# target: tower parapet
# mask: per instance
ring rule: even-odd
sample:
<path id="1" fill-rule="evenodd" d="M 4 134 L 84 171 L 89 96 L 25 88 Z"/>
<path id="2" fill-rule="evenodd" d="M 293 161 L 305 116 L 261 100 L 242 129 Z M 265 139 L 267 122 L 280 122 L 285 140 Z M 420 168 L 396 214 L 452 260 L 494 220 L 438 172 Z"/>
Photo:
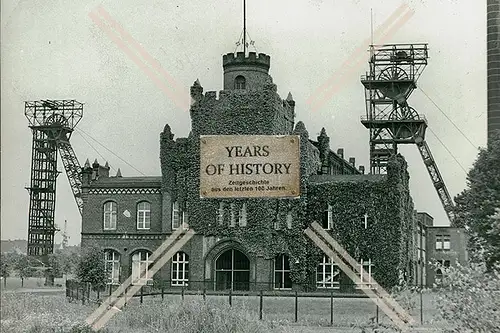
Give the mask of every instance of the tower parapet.
<path id="1" fill-rule="evenodd" d="M 263 53 L 258 53 L 258 56 L 256 52 L 249 52 L 248 57 L 242 52 L 237 52 L 236 55 L 233 53 L 229 53 L 223 56 L 223 66 L 224 70 L 228 69 L 234 66 L 252 66 L 259 67 L 263 69 L 268 73 L 270 66 L 270 56 Z"/>

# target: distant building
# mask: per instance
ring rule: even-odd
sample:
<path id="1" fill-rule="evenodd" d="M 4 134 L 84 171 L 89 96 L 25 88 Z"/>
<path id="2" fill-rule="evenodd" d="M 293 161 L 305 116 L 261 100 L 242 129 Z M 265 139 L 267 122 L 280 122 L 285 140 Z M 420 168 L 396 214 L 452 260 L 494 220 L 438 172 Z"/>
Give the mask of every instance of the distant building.
<path id="1" fill-rule="evenodd" d="M 427 253 L 429 261 L 434 260 L 440 263 L 444 266 L 444 269 L 434 267 L 428 263 L 426 276 L 427 286 L 432 286 L 441 282 L 446 273 L 446 267 L 456 267 L 458 263 L 463 266 L 468 262 L 467 243 L 467 236 L 464 229 L 460 228 L 433 226 L 427 227 Z"/>

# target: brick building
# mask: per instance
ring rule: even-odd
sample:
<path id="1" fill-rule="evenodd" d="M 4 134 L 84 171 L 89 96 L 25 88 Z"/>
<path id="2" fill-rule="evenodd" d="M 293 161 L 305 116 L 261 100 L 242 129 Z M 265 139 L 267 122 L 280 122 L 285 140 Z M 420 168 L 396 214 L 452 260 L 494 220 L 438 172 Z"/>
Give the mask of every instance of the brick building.
<path id="1" fill-rule="evenodd" d="M 332 151 L 330 140 L 324 128 L 316 139 L 310 138 L 304 123 L 295 121 L 295 103 L 291 94 L 282 100 L 269 74 L 270 56 L 249 52 L 223 55 L 224 89 L 218 93 L 211 91 L 205 93 L 198 79 L 191 88 L 191 131 L 188 138 L 175 138 L 168 124 L 160 135 L 161 177 L 126 177 L 109 175 L 109 167 L 87 162 L 83 170 L 83 189 L 82 247 L 97 246 L 104 250 L 107 264 L 111 271 L 110 282 L 117 283 L 132 275 L 134 283 L 150 283 L 158 279 L 167 288 L 186 287 L 196 289 L 348 289 L 356 288 L 332 262 L 304 236 L 303 231 L 311 221 L 319 221 L 381 285 L 392 286 L 404 280 L 415 280 L 415 239 L 413 235 L 415 216 L 409 190 L 407 164 L 401 156 L 394 157 L 389 164 L 387 175 L 366 175 L 362 166 L 356 167 L 354 158 L 345 159 L 343 150 Z M 301 195 L 300 199 L 199 199 L 199 135 L 250 135 L 294 135 L 300 136 L 300 155 Z M 139 268 L 150 265 L 150 254 L 176 229 L 185 227 L 188 223 L 197 233 L 155 276 L 143 281 L 137 279 Z"/>
<path id="2" fill-rule="evenodd" d="M 443 268 L 436 268 L 431 265 L 427 265 L 426 280 L 426 286 L 432 286 L 435 284 L 439 284 L 446 273 L 446 268 L 456 266 L 459 264 L 463 266 L 468 262 L 468 255 L 466 250 L 467 242 L 467 236 L 464 229 L 459 228 L 435 226 L 427 227 L 427 237 L 426 241 L 428 257 L 442 264 Z"/>

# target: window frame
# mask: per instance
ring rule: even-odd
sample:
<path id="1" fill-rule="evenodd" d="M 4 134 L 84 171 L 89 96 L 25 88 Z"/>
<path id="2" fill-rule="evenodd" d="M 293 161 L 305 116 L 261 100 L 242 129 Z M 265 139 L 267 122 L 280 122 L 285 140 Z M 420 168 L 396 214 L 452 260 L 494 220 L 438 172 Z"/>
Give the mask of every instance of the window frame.
<path id="1" fill-rule="evenodd" d="M 444 251 L 442 252 L 450 251 L 451 249 L 451 235 L 447 234 L 438 234 L 440 235 L 436 235 L 435 244 L 435 250 L 438 251 Z"/>
<path id="2" fill-rule="evenodd" d="M 178 287 L 187 287 L 189 283 L 189 255 L 183 251 L 179 251 L 172 257 L 171 272 L 171 286 Z M 174 267 L 175 269 L 176 274 L 174 274 Z M 174 275 L 178 275 L 175 278 Z"/>
<path id="3" fill-rule="evenodd" d="M 246 90 L 246 85 L 247 81 L 245 77 L 243 75 L 239 75 L 235 77 L 234 82 L 234 89 L 237 90 Z"/>
<path id="4" fill-rule="evenodd" d="M 284 254 L 280 254 L 275 257 L 274 261 L 273 282 L 273 286 L 274 290 L 291 290 L 293 285 L 290 275 L 291 273 L 290 262 L 290 258 L 288 255 Z M 281 282 L 279 287 L 276 286 L 276 275 L 277 273 L 281 275 Z M 290 287 L 285 287 L 286 283 L 286 276 L 288 276 L 288 280 L 290 283 Z M 282 269 L 277 269 L 277 265 L 278 261 L 281 261 Z M 288 269 L 285 269 L 285 262 L 288 261 Z"/>
<path id="5" fill-rule="evenodd" d="M 286 221 L 287 229 L 292 229 L 293 225 L 293 215 L 291 211 L 288 211 L 286 217 Z"/>
<path id="6" fill-rule="evenodd" d="M 151 203 L 147 201 L 144 200 L 137 203 L 136 208 L 137 213 L 136 214 L 136 226 L 137 230 L 150 230 L 151 228 Z M 140 204 L 147 204 L 147 209 L 140 209 Z M 140 212 L 143 212 L 143 215 L 141 216 Z M 140 225 L 142 221 L 142 226 L 140 226 Z M 142 220 L 141 222 L 141 218 L 142 216 Z M 145 214 L 148 213 L 150 214 Z"/>
<path id="7" fill-rule="evenodd" d="M 324 254 L 321 262 L 317 265 L 315 274 L 316 280 L 316 288 L 321 289 L 340 289 L 340 281 L 341 271 L 337 264 L 329 257 Z M 330 273 L 330 278 L 331 276 L 330 282 L 326 280 L 327 273 Z M 318 279 L 318 273 L 321 273 L 322 279 L 320 282 Z M 338 281 L 333 280 L 338 275 Z M 321 272 L 318 272 L 319 268 L 321 268 Z M 335 266 L 338 269 L 335 272 Z"/>
<path id="8" fill-rule="evenodd" d="M 247 225 L 247 215 L 246 204 L 247 203 L 243 202 L 239 211 L 238 218 L 238 223 L 240 227 L 246 227 Z"/>
<path id="9" fill-rule="evenodd" d="M 217 225 L 224 225 L 224 217 L 225 203 L 221 201 L 219 202 L 219 206 L 217 209 Z"/>
<path id="10" fill-rule="evenodd" d="M 109 200 L 103 203 L 103 230 L 116 230 L 117 228 L 117 216 L 118 206 L 116 202 L 117 201 Z M 110 226 L 106 227 L 106 218 L 109 217 L 109 225 Z M 111 205 L 111 209 L 109 210 L 106 209 L 108 205 Z"/>
<path id="11" fill-rule="evenodd" d="M 150 285 L 153 281 L 153 276 L 150 276 L 150 270 L 149 266 L 154 262 L 149 259 L 152 255 L 151 251 L 143 249 L 142 250 L 138 250 L 134 252 L 131 256 L 132 278 L 132 285 Z M 146 268 L 145 273 L 146 278 L 140 278 L 140 274 L 143 266 L 144 263 Z M 134 266 L 136 266 L 136 263 L 139 263 L 139 275 L 138 277 L 135 270 L 134 272 Z M 146 253 L 146 259 L 142 261 L 142 253 Z M 139 260 L 134 260 L 134 258 L 137 254 L 139 256 Z"/>
<path id="12" fill-rule="evenodd" d="M 375 283 L 372 280 L 372 273 L 373 275 L 372 267 L 374 267 L 374 263 L 370 260 L 372 259 L 370 258 L 366 261 L 362 259 L 357 264 L 361 269 L 358 276 L 360 278 L 361 282 L 366 282 L 361 285 L 362 284 L 356 284 L 356 289 L 377 289 L 374 286 Z M 364 272 L 366 272 L 368 276 L 368 281 L 364 280 Z M 365 266 L 367 266 L 368 270 L 365 269 Z M 364 264 L 367 262 L 369 264 Z"/>
<path id="13" fill-rule="evenodd" d="M 332 230 L 333 228 L 333 209 L 331 205 L 329 203 L 328 206 L 326 210 L 322 213 L 325 214 L 327 214 L 327 219 L 326 228 L 325 227 L 324 220 L 324 216 L 323 214 L 322 222 L 322 228 L 325 230 Z"/>
<path id="14" fill-rule="evenodd" d="M 118 251 L 111 249 L 104 249 L 104 253 L 105 268 L 107 272 L 110 264 L 112 269 L 109 271 L 108 279 L 106 284 L 111 285 L 116 285 L 120 284 L 121 262 L 121 255 Z M 108 257 L 111 253 L 111 258 Z M 115 264 L 117 264 L 117 270 L 115 265 Z"/>

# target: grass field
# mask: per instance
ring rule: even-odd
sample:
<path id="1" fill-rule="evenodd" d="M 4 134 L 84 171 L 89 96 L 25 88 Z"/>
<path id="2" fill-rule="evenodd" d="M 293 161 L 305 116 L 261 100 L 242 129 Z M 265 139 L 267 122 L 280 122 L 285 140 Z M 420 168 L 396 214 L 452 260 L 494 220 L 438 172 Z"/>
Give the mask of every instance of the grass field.
<path id="1" fill-rule="evenodd" d="M 7 291 L 13 290 L 30 289 L 30 290 L 35 289 L 49 289 L 60 288 L 65 286 L 65 279 L 63 278 L 55 279 L 54 284 L 55 286 L 53 287 L 44 286 L 45 278 L 37 278 L 33 277 L 24 279 L 24 286 L 22 287 L 21 279 L 18 277 L 7 277 L 6 282 L 4 282 L 3 277 L 0 283 L 0 291 L 8 290 Z M 55 285 L 60 285 L 60 287 L 56 287 Z"/>
<path id="2" fill-rule="evenodd" d="M 232 307 L 229 307 L 227 297 L 219 296 L 207 296 L 208 309 L 200 296 L 186 295 L 184 301 L 177 295 L 167 295 L 163 301 L 160 296 L 149 296 L 144 298 L 144 303 L 140 304 L 139 299 L 135 298 L 106 325 L 111 333 L 154 332 L 202 332 L 194 329 L 190 330 L 172 327 L 172 317 L 181 322 L 191 314 L 192 327 L 208 312 L 211 320 L 219 323 L 217 327 L 222 326 L 230 327 L 226 332 L 275 332 L 292 333 L 305 332 L 361 332 L 361 328 L 353 328 L 353 326 L 363 326 L 376 318 L 376 306 L 368 299 L 334 299 L 334 326 L 330 328 L 330 299 L 312 298 L 299 298 L 298 307 L 298 323 L 294 321 L 295 298 L 265 297 L 263 305 L 263 321 L 258 321 L 259 297 L 233 296 Z M 97 305 L 83 305 L 79 302 L 68 303 L 64 295 L 50 295 L 13 292 L 1 294 L 2 307 L 1 315 L 2 332 L 27 332 L 31 333 L 52 332 L 67 332 L 71 327 L 83 323 L 86 317 L 95 309 Z M 430 294 L 424 294 L 424 327 L 443 327 L 443 323 L 434 322 L 435 308 Z M 388 318 L 379 310 L 379 322 L 388 322 Z M 418 323 L 420 316 L 418 308 L 412 314 Z M 440 332 L 440 330 L 427 330 L 431 332 Z"/>

